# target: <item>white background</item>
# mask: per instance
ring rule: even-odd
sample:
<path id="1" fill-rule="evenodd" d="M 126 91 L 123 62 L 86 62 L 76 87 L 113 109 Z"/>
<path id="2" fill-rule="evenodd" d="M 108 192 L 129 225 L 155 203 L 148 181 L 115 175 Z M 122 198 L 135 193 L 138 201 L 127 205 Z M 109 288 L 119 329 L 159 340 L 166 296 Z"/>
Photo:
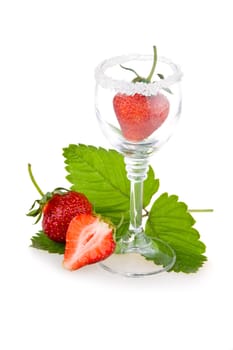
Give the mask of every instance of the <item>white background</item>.
<path id="1" fill-rule="evenodd" d="M 233 306 L 232 267 L 233 236 L 232 221 L 232 122 L 232 13 L 230 0 L 194 1 L 157 1 L 61 0 L 20 1 L 2 0 L 0 4 L 0 104 L 1 178 L 1 280 L 0 317 L 2 321 L 0 343 L 1 349 L 124 349 L 233 350 L 232 323 Z M 49 191 L 58 186 L 68 187 L 61 149 L 72 143 L 82 143 L 108 147 L 95 121 L 94 108 L 94 68 L 101 60 L 116 55 L 135 52 L 150 53 L 155 43 L 161 55 L 166 56 L 180 64 L 184 73 L 182 118 L 176 133 L 166 146 L 153 159 L 152 164 L 161 182 L 161 190 L 176 194 L 192 208 L 214 208 L 214 214 L 195 214 L 197 228 L 207 246 L 208 261 L 198 273 L 189 275 L 169 273 L 142 279 L 127 279 L 104 272 L 96 265 L 71 273 L 61 268 L 62 256 L 52 255 L 29 248 L 30 238 L 41 226 L 32 226 L 32 220 L 24 215 L 38 195 L 29 180 L 26 163 L 31 162 L 35 176 L 44 191 Z"/>

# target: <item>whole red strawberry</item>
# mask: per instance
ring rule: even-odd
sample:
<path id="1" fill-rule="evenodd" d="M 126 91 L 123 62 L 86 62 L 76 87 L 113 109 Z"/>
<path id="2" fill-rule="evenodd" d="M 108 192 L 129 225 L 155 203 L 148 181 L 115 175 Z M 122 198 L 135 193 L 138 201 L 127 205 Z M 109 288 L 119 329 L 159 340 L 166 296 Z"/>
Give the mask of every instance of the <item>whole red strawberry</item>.
<path id="1" fill-rule="evenodd" d="M 81 214 L 88 214 L 92 213 L 92 206 L 84 194 L 72 191 L 61 193 L 57 193 L 53 194 L 52 198 L 47 202 L 43 209 L 43 213 L 42 228 L 44 232 L 48 235 L 50 239 L 60 242 L 65 242 L 66 238 L 66 233 L 70 222 L 76 215 Z"/>
<path id="2" fill-rule="evenodd" d="M 169 102 L 167 98 L 163 94 L 159 93 L 154 96 L 145 96 L 140 94 L 136 94 L 132 96 L 129 96 L 125 94 L 117 94 L 114 98 L 113 103 L 114 109 L 122 131 L 123 136 L 127 139 L 131 141 L 140 141 L 150 136 L 154 131 L 160 127 L 167 117 L 169 112 Z"/>
<path id="3" fill-rule="evenodd" d="M 128 95 L 119 93 L 114 96 L 113 103 L 114 110 L 121 128 L 123 136 L 128 140 L 137 142 L 143 140 L 151 135 L 155 130 L 159 128 L 168 116 L 170 107 L 169 99 L 166 96 L 159 92 L 157 95 L 147 96 L 140 94 Z M 133 69 L 122 66 L 121 67 L 127 70 L 129 70 L 136 74 L 136 78 L 131 81 L 135 83 L 137 82 L 150 83 L 154 73 L 157 61 L 157 51 L 154 45 L 154 59 L 150 74 L 146 79 L 138 75 Z M 163 74 L 157 74 L 160 79 L 164 79 Z M 166 89 L 167 92 L 171 93 L 170 89 Z"/>
<path id="4" fill-rule="evenodd" d="M 42 224 L 42 228 L 45 234 L 51 239 L 58 242 L 65 242 L 66 238 L 66 234 L 69 224 L 73 218 L 79 214 L 92 214 L 92 205 L 84 194 L 73 191 L 70 191 L 62 188 L 58 188 L 51 192 L 44 194 L 39 187 L 36 182 L 32 174 L 31 169 L 30 163 L 28 166 L 29 174 L 33 183 L 42 197 L 40 200 L 36 200 L 27 215 L 30 216 L 37 217 L 36 224 L 40 219 L 43 215 Z M 36 204 L 38 204 L 38 208 L 34 209 Z"/>

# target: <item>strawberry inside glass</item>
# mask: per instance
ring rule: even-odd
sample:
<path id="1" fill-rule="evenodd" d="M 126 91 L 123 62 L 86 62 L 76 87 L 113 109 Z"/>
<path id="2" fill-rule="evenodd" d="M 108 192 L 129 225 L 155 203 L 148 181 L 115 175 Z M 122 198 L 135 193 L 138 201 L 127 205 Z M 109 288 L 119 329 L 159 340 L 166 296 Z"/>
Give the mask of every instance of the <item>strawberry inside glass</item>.
<path id="1" fill-rule="evenodd" d="M 130 95 L 119 93 L 114 96 L 113 103 L 114 110 L 121 128 L 122 134 L 127 140 L 134 141 L 141 141 L 151 135 L 155 130 L 159 128 L 169 115 L 170 104 L 168 98 L 160 92 L 155 95 L 150 96 L 146 96 L 142 94 L 138 94 Z M 132 83 L 145 83 L 147 84 L 152 83 L 152 79 L 155 73 L 157 62 L 157 50 L 155 46 L 153 48 L 153 62 L 151 70 L 147 78 L 140 76 L 135 70 L 120 65 L 124 69 L 133 72 L 136 76 L 132 81 Z M 161 79 L 165 79 L 162 74 L 158 73 L 157 76 Z M 171 92 L 168 88 L 167 91 Z"/>
<path id="2" fill-rule="evenodd" d="M 121 128 L 123 136 L 127 139 L 131 141 L 140 141 L 150 136 L 155 130 L 159 128 L 166 119 L 169 113 L 169 109 L 170 105 L 167 97 L 160 93 L 154 96 L 144 96 L 140 94 L 136 94 L 132 96 L 127 95 L 118 93 L 114 98 L 113 101 L 114 110 Z"/>

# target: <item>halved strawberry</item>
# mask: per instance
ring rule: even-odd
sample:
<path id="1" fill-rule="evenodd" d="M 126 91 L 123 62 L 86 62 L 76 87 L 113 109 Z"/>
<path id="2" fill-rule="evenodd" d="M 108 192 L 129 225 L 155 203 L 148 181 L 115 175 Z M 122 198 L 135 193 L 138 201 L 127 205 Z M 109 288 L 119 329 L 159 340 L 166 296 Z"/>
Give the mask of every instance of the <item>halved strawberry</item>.
<path id="1" fill-rule="evenodd" d="M 75 270 L 80 268 L 85 265 L 94 263 L 105 259 L 113 253 L 115 248 L 116 244 L 113 238 L 113 228 L 110 224 L 105 222 L 100 216 L 89 214 L 79 214 L 71 220 L 66 235 L 66 243 L 63 264 L 64 267 L 70 270 Z"/>

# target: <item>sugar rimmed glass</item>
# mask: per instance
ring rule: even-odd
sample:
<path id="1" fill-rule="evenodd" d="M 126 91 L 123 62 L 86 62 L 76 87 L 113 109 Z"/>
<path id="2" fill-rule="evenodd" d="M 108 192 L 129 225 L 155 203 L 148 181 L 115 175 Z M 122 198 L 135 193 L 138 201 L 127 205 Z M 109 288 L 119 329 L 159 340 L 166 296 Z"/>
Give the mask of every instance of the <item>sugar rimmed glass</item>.
<path id="1" fill-rule="evenodd" d="M 181 83 L 182 73 L 179 67 L 170 60 L 164 57 L 158 57 L 156 71 L 163 73 L 163 78 L 150 83 L 136 82 L 131 82 L 132 73 L 123 69 L 119 66 L 129 62 L 136 71 L 147 72 L 153 61 L 153 55 L 144 55 L 134 54 L 114 57 L 100 63 L 95 71 L 96 86 L 95 93 L 95 111 L 102 132 L 116 150 L 123 154 L 126 166 L 127 176 L 130 181 L 130 223 L 128 231 L 117 244 L 117 252 L 99 264 L 108 271 L 130 277 L 137 277 L 157 274 L 172 269 L 176 259 L 173 249 L 166 243 L 159 239 L 149 238 L 143 230 L 143 184 L 147 176 L 151 156 L 160 149 L 162 145 L 168 141 L 174 130 L 181 113 Z M 117 117 L 113 102 L 117 94 L 133 98 L 137 96 L 146 103 L 147 117 L 141 124 L 142 130 L 131 129 L 124 130 Z M 169 102 L 169 113 L 159 126 L 157 120 L 162 116 L 157 113 L 158 107 L 155 96 Z M 161 254 L 163 265 L 156 265 L 152 260 L 161 262 Z M 139 136 L 134 133 L 138 130 Z M 128 113 L 132 115 L 132 110 Z"/>

